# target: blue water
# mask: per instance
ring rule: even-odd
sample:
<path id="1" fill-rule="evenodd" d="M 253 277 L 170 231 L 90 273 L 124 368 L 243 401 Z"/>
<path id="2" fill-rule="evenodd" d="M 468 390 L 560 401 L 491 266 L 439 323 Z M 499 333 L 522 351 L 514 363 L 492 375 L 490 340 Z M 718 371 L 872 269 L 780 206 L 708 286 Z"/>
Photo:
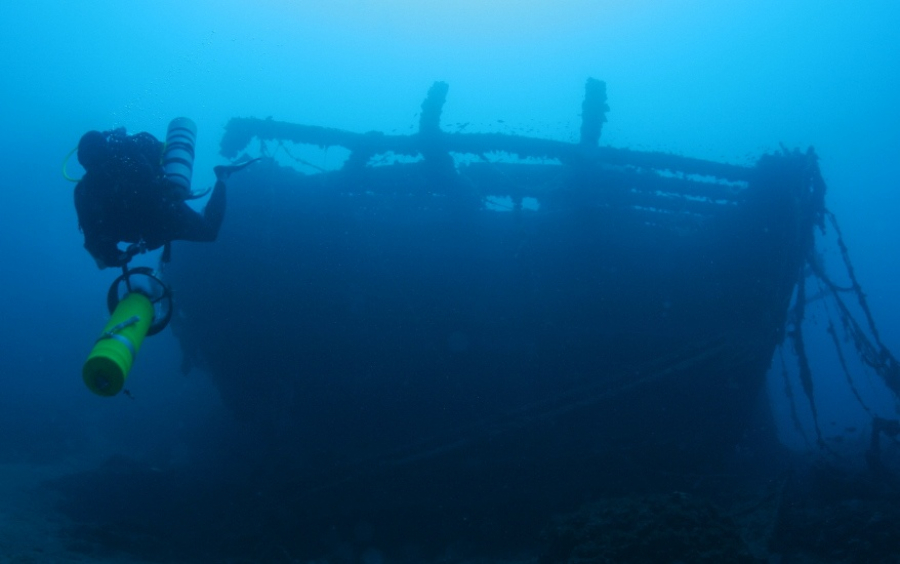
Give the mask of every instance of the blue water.
<path id="1" fill-rule="evenodd" d="M 896 280 L 900 273 L 897 162 L 900 157 L 900 37 L 900 8 L 887 1 L 848 3 L 811 1 L 689 2 L 571 0 L 414 2 L 410 0 L 298 2 L 284 0 L 157 2 L 35 0 L 0 4 L 0 127 L 4 170 L 0 178 L 0 256 L 3 260 L 0 343 L 0 463 L 96 464 L 114 455 L 167 461 L 190 458 L 183 450 L 217 421 L 226 417 L 214 386 L 199 374 L 181 375 L 179 345 L 169 331 L 147 341 L 129 382 L 137 400 L 96 398 L 84 388 L 79 370 L 106 317 L 105 292 L 115 274 L 98 270 L 82 245 L 72 200 L 73 185 L 60 174 L 64 158 L 86 130 L 122 127 L 163 137 L 170 118 L 189 115 L 199 126 L 195 186 L 210 186 L 223 127 L 231 117 L 257 117 L 364 132 L 409 133 L 418 125 L 418 108 L 429 86 L 438 79 L 451 85 L 442 123 L 469 123 L 468 131 L 516 133 L 577 142 L 583 81 L 592 76 L 606 81 L 610 110 L 600 143 L 749 165 L 761 154 L 779 149 L 815 147 L 828 188 L 827 205 L 837 216 L 886 346 L 900 350 L 900 302 Z M 842 374 L 824 352 L 831 346 L 812 336 L 820 420 L 827 436 L 860 437 L 867 423 Z M 789 422 L 780 371 L 773 376 L 770 393 L 783 441 L 795 449 L 811 448 Z M 863 397 L 884 417 L 894 417 L 894 400 L 871 374 L 858 382 Z M 824 237 L 826 259 L 838 262 L 833 238 Z M 327 152 L 315 164 L 328 168 Z M 800 407 L 809 434 L 810 415 Z M 359 561 L 382 557 L 369 551 Z M 81 173 L 73 159 L 69 172 Z"/>

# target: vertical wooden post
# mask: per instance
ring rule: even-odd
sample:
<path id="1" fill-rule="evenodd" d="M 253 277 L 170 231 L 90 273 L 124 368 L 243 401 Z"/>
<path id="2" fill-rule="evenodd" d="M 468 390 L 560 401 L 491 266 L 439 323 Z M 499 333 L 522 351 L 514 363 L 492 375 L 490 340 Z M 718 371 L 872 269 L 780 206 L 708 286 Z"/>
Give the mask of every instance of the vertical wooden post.
<path id="1" fill-rule="evenodd" d="M 448 151 L 445 136 L 440 127 L 440 117 L 449 87 L 447 83 L 439 81 L 434 83 L 429 90 L 426 98 L 423 102 L 420 117 L 419 135 L 420 139 L 420 149 L 427 167 L 437 176 L 454 175 L 455 171 L 454 161 Z"/>
<path id="2" fill-rule="evenodd" d="M 581 145 L 585 147 L 594 147 L 598 146 L 603 123 L 607 121 L 606 114 L 609 108 L 606 102 L 606 83 L 589 77 L 585 86 L 585 95 L 582 106 Z"/>
<path id="3" fill-rule="evenodd" d="M 445 82 L 437 81 L 431 86 L 425 99 L 422 104 L 422 110 L 420 116 L 419 134 L 425 137 L 434 135 L 440 132 L 440 118 L 443 104 L 445 103 L 449 85 Z"/>

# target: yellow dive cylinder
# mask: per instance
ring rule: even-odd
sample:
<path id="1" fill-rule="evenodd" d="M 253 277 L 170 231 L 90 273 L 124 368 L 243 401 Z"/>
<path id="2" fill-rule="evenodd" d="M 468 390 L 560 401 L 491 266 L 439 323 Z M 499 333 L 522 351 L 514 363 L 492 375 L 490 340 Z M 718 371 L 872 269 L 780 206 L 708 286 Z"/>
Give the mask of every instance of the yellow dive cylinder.
<path id="1" fill-rule="evenodd" d="M 153 320 L 154 309 L 150 299 L 140 293 L 130 293 L 119 302 L 105 328 L 88 357 L 83 367 L 83 379 L 88 388 L 95 393 L 102 396 L 114 396 L 121 390 L 133 364 L 136 355 L 144 339 Z"/>

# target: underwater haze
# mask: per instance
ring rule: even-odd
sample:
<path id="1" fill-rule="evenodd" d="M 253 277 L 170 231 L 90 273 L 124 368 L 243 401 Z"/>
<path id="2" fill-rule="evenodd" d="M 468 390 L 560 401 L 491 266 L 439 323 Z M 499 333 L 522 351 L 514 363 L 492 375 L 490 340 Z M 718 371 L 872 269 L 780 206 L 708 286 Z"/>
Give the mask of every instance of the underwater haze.
<path id="1" fill-rule="evenodd" d="M 202 364 L 184 370 L 184 344 L 170 328 L 144 342 L 123 394 L 110 398 L 93 395 L 81 379 L 82 364 L 108 319 L 105 293 L 120 271 L 99 269 L 82 244 L 69 176 L 84 174 L 71 153 L 85 131 L 123 128 L 164 138 L 169 120 L 185 115 L 198 124 L 194 187 L 212 186 L 214 165 L 228 164 L 219 147 L 229 119 L 252 117 L 366 133 L 415 134 L 427 90 L 438 80 L 450 85 L 440 122 L 447 130 L 515 135 L 578 143 L 585 80 L 605 81 L 609 107 L 599 144 L 752 167 L 763 154 L 814 148 L 828 189 L 825 204 L 835 214 L 884 345 L 900 349 L 900 232 L 897 164 L 900 159 L 900 8 L 895 2 L 582 0 L 444 1 L 385 0 L 160 2 L 34 0 L 0 4 L 0 127 L 5 167 L 0 179 L 0 254 L 4 259 L 0 376 L 0 562 L 576 562 L 577 550 L 562 550 L 548 527 L 528 532 L 538 510 L 509 504 L 484 514 L 527 513 L 530 518 L 451 520 L 415 524 L 414 500 L 386 500 L 394 527 L 384 527 L 368 497 L 365 517 L 340 515 L 370 478 L 349 486 L 315 527 L 317 505 L 293 522 L 307 498 L 328 507 L 328 493 L 341 487 L 293 483 L 271 468 L 315 468 L 329 425 L 305 432 L 272 430 L 241 419 L 233 398 Z M 824 327 L 833 311 L 811 298 L 807 319 L 817 421 L 826 446 L 819 446 L 804 384 L 793 367 L 782 375 L 781 355 L 794 367 L 791 345 L 778 349 L 751 429 L 771 424 L 786 459 L 753 461 L 782 477 L 795 456 L 863 469 L 873 419 L 897 420 L 897 398 L 873 371 L 848 384 Z M 827 561 L 847 546 L 792 553 L 785 529 L 741 553 L 742 561 Z M 235 240 L 213 243 L 178 243 L 172 263 L 179 276 L 216 297 L 230 286 L 213 268 L 208 279 L 178 265 Z M 302 257 L 260 249 L 240 258 L 214 255 L 236 279 L 252 279 L 257 256 L 302 265 Z M 227 296 L 218 319 L 222 326 L 269 327 L 269 321 L 243 309 L 241 295 Z M 225 223 L 255 229 L 239 206 L 267 188 L 259 184 L 235 182 Z M 833 229 L 818 237 L 816 250 L 845 284 Z M 892 562 L 900 548 L 884 535 L 869 543 L 868 562 Z M 339 168 L 338 151 L 305 148 L 302 157 L 319 170 Z M 346 401 L 347 413 L 329 412 L 343 437 L 366 405 Z M 632 500 L 604 513 L 626 522 L 646 506 Z M 290 487 L 291 511 L 273 498 L 269 507 L 252 499 Z M 884 447 L 888 465 L 900 466 L 895 432 Z M 610 550 L 605 561 L 654 561 Z M 706 507 L 663 497 L 663 503 L 702 513 Z M 339 406 L 340 389 L 321 390 L 331 406 Z M 468 348 L 467 335 L 452 335 L 450 349 Z M 878 503 L 900 499 L 890 488 L 878 490 Z M 877 508 L 881 515 L 900 516 L 900 503 Z M 255 520 L 245 539 L 238 532 L 241 518 Z M 135 536 L 114 528 L 126 514 Z M 137 263 L 155 266 L 158 252 L 137 258 Z M 415 428 L 420 422 L 399 418 L 392 426 Z M 199 523 L 194 547 L 186 533 Z M 266 490 L 265 480 L 279 481 L 278 490 Z M 272 448 L 280 436 L 292 444 Z M 298 238 L 284 248 L 304 247 Z M 739 455 L 753 448 L 735 444 Z"/>

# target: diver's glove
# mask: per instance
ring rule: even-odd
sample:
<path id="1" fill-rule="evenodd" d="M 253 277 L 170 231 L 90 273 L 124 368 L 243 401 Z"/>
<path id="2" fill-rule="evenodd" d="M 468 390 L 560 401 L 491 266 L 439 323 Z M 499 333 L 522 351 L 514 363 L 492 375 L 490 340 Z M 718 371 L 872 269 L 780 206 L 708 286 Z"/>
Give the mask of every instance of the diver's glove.
<path id="1" fill-rule="evenodd" d="M 119 255 L 118 260 L 121 262 L 115 266 L 125 266 L 136 254 L 142 254 L 147 252 L 147 244 L 142 240 L 138 242 L 130 244 L 124 252 Z"/>

